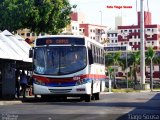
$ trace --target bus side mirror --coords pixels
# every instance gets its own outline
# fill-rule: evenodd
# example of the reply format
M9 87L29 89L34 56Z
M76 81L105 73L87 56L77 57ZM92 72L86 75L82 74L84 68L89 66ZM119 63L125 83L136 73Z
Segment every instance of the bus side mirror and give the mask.
M30 49L29 52L29 58L32 58L33 56L33 49Z
M93 64L93 59L92 50L90 48L88 51L89 63L89 65Z

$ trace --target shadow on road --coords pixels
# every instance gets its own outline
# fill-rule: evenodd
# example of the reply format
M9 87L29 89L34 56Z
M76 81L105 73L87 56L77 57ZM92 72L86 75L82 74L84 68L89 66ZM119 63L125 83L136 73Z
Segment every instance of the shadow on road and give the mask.
M157 93L156 95L146 102L144 103L137 103L136 107L135 105L136 108L128 113L123 115L116 120L160 120L160 93ZM130 107L129 105L131 104L126 104L128 108L129 107ZM134 108L134 105L133 106Z
M35 98L28 98L24 99L21 99L23 103L40 103L47 102L49 104L53 104L55 102L57 105L59 101L59 103L66 102L64 103L70 102L74 102L72 103L76 102L80 102L83 101L79 98L68 98L64 100L65 99L58 98L60 99L51 98L47 99Z

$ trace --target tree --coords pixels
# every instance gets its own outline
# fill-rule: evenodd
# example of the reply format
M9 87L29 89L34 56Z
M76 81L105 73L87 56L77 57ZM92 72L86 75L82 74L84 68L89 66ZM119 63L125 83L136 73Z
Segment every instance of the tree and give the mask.
M155 54L155 56L153 60L153 64L154 63L159 65L159 73L160 73L160 64L159 64L160 62L160 52L158 50ZM159 78L160 80L160 77Z
M129 59L128 62L128 66L133 66L133 74L135 86L137 83L137 70L139 69L138 66L140 63L140 51L136 51L138 52L134 52L127 58Z
M117 88L116 79L116 66L120 64L120 60L121 52L117 52L115 53L110 53L105 56L105 65L108 66L114 66L114 88Z
M153 91L153 59L155 55L155 52L152 47L148 47L146 54L146 60L149 60L150 64L150 83L151 91Z
M6 29L12 32L16 31L19 29L29 28L32 32L41 33L57 34L57 33L61 32L64 27L70 23L71 6L70 5L68 1L69 0L1 0L0 3L0 16L1 20L0 25L0 30L4 30Z

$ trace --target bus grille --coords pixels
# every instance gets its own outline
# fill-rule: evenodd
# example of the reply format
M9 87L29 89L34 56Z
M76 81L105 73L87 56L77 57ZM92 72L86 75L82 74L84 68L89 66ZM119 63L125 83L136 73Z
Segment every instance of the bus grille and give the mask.
M68 93L73 89L50 89L48 90L52 93Z

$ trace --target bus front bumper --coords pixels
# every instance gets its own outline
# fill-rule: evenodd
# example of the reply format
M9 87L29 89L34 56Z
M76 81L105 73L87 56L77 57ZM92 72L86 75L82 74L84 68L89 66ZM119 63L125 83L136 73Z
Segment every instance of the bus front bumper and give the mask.
M87 84L80 85L69 87L51 87L45 86L34 84L33 85L33 90L34 94L39 95L50 95L48 94L53 95L63 95L61 94L66 95L72 95L70 96L74 95L78 94L76 95L87 94L91 94L91 83L87 83Z

